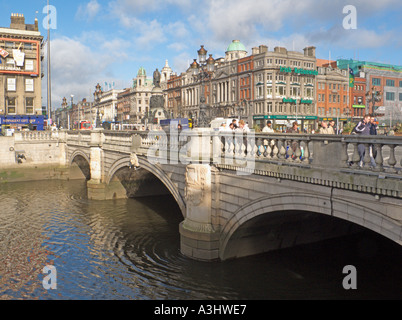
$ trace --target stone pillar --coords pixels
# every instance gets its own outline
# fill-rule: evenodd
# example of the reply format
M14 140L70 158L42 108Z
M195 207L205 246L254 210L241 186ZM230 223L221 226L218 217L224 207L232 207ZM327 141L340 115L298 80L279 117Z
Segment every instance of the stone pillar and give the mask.
M212 210L211 183L211 168L209 164L189 164L186 168L185 182L186 180L185 194L187 206L186 207L186 216L184 221L180 224L181 246L181 251L184 255L197 260L211 261L219 259L219 234L214 228L212 224L211 214Z
M102 144L103 134L103 128L96 128L91 132L90 151L90 171L91 179L87 182L88 198L98 200L104 200L106 197L106 185L103 180L103 162L102 164L103 156Z

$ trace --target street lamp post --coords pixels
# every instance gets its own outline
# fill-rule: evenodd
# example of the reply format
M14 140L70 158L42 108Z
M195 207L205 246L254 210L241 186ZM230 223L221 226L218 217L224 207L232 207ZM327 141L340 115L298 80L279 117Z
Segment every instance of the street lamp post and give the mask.
M376 111L375 103L381 101L381 92L379 91L373 86L371 89L371 90L367 91L366 96L368 97L367 100L367 101L372 103L372 107L371 112L370 111L370 104L368 108L369 112L374 115L375 109Z
M193 63L190 66L192 70L193 75L197 81L201 82L201 93L199 110L198 125L201 127L207 127L209 123L209 116L207 116L207 108L204 89L204 80L207 80L211 78L211 75L214 70L215 61L212 57L212 54L210 54L208 59L206 59L207 51L202 44L201 47L198 51L198 57L199 63L197 63L197 59L194 59Z
M73 99L74 95L72 94L70 95L71 99L71 111L73 111Z
M99 86L99 82L96 86L96 89L94 93L94 103L95 101L97 111L96 112L96 116L95 120L96 124L96 128L101 128L101 123L100 117L99 106L100 98L102 94L102 90L100 84Z

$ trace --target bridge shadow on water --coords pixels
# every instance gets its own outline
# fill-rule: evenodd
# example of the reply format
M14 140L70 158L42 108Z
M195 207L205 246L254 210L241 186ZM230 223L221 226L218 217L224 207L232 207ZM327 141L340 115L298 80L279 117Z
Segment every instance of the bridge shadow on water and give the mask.
M176 247L169 257L172 269L180 268L180 280L183 286L198 287L199 292L204 292L214 298L231 299L300 299L304 300L337 299L401 299L402 277L400 270L402 263L402 250L400 246L392 241L372 231L345 221L335 218L338 224L344 224L343 228L354 230L351 234L320 241L229 260L223 261L205 262L195 261L180 254L180 236L178 230L178 225L183 219L179 208L171 195L153 197L141 197L131 201L137 201L159 215L164 220L171 230L170 245ZM343 281L349 274L344 270L344 266L352 266L356 268L357 279L356 284L358 288L346 290L343 286ZM262 218L247 232L262 232L267 230ZM329 220L334 218L324 217Z

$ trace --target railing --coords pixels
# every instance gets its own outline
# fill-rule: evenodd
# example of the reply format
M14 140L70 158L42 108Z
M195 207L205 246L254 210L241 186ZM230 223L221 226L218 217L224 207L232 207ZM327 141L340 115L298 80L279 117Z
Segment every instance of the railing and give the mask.
M402 176L402 138L395 136L321 135L299 134L265 134L252 132L247 134L236 132L219 132L206 129L199 130L188 130L167 132L163 131L101 131L97 133L103 135L102 144L106 147L116 150L120 147L122 152L133 150L139 154L147 156L150 148L158 150L155 156L180 154L180 156L196 161L215 163L225 163L232 159L244 160L310 168L324 168L332 169L337 168L350 171L361 172L385 173ZM91 142L90 132L79 132L69 131L68 136L68 143L79 144ZM361 160L361 151L365 152Z
M59 139L58 132L48 131L22 131L18 132L15 132L14 135L16 141L36 141L51 140L55 140Z
M182 154L191 152L191 149L199 146L201 150L193 150L195 154L202 154L205 162L205 156L209 155L211 163L219 157L226 158L253 159L259 161L295 165L303 165L311 167L332 168L336 167L376 172L398 173L402 175L402 138L385 136L365 136L290 134L243 134L235 132L227 132L191 131L171 134L156 131L152 132L139 131L134 134L141 137L141 147L146 149L150 147L172 151L179 150ZM364 150L364 157L360 158L359 150ZM202 142L193 143L198 140Z

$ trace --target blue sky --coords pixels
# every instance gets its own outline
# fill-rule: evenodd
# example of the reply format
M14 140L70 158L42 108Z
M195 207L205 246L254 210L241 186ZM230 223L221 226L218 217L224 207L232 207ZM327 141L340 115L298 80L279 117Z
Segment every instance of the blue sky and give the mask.
M51 31L52 93L53 109L60 106L62 97L74 94L75 100L85 98L91 100L96 83L115 83L115 88L122 89L131 86L139 68L143 65L150 79L155 68L161 69L167 60L174 72L183 73L196 56L201 44L216 58L224 56L227 46L235 39L241 40L251 55L251 48L264 44L271 50L277 45L301 51L306 46L316 46L317 58L329 59L350 58L402 65L402 0L302 0L124 0L49 0L57 11L57 28ZM0 0L0 26L9 27L11 13L23 13L27 23L33 23L37 15L42 35L46 38L48 33L43 27L45 0ZM343 13L343 8L348 5L356 7L357 29L347 29L343 28L343 21L347 15ZM46 92L43 100L46 105Z

